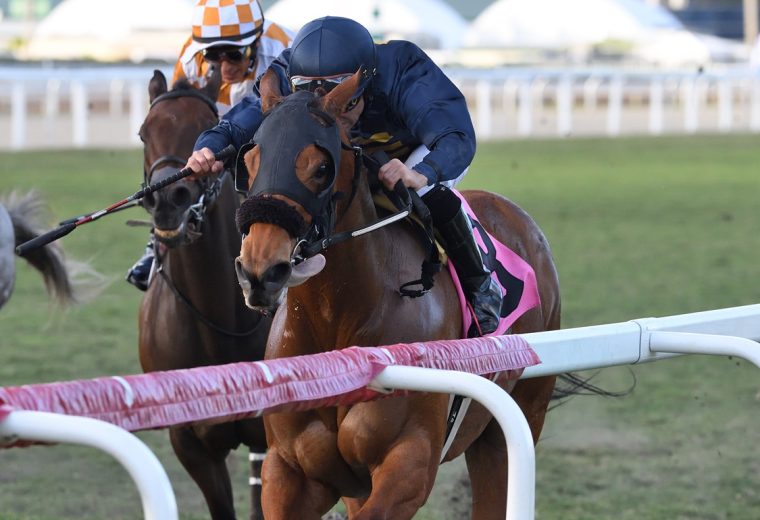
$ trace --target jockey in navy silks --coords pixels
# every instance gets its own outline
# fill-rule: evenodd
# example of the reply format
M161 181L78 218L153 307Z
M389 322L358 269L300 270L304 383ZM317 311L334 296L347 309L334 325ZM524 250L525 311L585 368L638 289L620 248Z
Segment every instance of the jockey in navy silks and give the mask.
M270 66L279 76L283 93L301 90L331 89L361 69L363 78L355 98L348 104L342 119L350 121L352 143L361 146L366 153L382 150L393 158L379 169L378 177L389 190L399 179L409 188L415 189L430 209L434 225L446 251L456 267L465 295L472 306L482 335L493 332L498 326L502 293L484 265L472 231L471 223L458 198L450 189L464 176L475 152L475 134L464 97L438 66L418 46L406 41L391 41L385 44L375 44L368 30L353 20L339 17L324 17L308 23L297 33L291 48L284 50ZM257 97L249 96L224 116L219 125L201 134L187 165L197 174L218 173L224 166L214 159L214 153L231 143L238 149L251 140L262 119L261 105Z

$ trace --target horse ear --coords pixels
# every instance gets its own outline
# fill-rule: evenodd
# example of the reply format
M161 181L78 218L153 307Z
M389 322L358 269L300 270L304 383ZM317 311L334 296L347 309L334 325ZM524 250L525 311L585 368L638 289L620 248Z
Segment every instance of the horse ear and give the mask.
M219 91L222 83L221 70L221 66L215 66L206 84L201 90L204 94L208 96L210 100L216 101L219 95Z
M344 112L346 106L352 98L359 87L361 76L361 69L359 69L352 77L344 81L339 85L324 96L324 110L336 118Z
M159 96L167 92L167 82L165 77L163 73L159 70L154 70L154 74L149 83L149 100L151 103Z
M268 111L282 100L283 95L280 89L280 83L276 72L269 68L260 79L259 88L263 113Z

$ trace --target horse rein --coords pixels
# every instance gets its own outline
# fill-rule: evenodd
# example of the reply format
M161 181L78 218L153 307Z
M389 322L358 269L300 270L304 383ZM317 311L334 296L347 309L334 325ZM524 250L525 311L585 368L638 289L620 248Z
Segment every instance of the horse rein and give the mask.
M162 278L178 300L182 302L191 312L196 318L210 329L225 336L237 338L251 336L258 328L258 324L254 325L250 330L242 332L230 331L214 323L203 315L193 304L187 296L183 294L173 282L165 270L158 249L154 247L155 257L155 261L157 265L156 272L160 274Z
M413 298L424 296L434 285L433 276L441 270L441 262L434 236L431 216L428 208L417 194L398 181L394 187L395 198L388 198L399 210L386 217L381 218L366 226L349 231L329 235L321 239L309 242L304 239L298 241L291 257L291 263L295 265L325 250L330 246L376 230L412 216L417 216L425 234L424 244L428 251L427 256L422 265L420 278L403 284L398 290L401 295ZM354 176L352 182L352 191L346 207L350 207L355 195L362 164L366 164L368 168L376 170L389 159L385 154L378 154L374 157L364 155L360 146L351 145L341 142L342 149L354 151ZM412 289L413 286L420 286L420 289Z
M162 258L156 243L154 245L154 251L156 270L178 300L182 302L198 320L210 329L220 334L230 337L246 337L252 335L258 329L258 324L246 331L242 332L230 331L214 323L204 316L193 304L187 296L182 293L164 269ZM222 185L228 173L226 168L212 183L205 182L205 189L196 202L188 208L186 224L192 222L199 231L194 232L193 240L197 240L202 234L202 226L206 214L220 194ZM193 97L202 101L210 108L214 115L218 118L218 110L216 105L209 97L194 89L181 89L167 92L154 99L150 106L151 110L158 102L183 97ZM186 163L187 159L171 154L165 154L156 159L144 173L144 184L148 185L150 178L163 165L179 165L181 169Z

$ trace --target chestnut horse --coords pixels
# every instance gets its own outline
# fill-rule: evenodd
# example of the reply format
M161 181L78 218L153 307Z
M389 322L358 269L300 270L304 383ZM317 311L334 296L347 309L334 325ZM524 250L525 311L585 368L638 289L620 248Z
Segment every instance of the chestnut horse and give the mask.
M212 178L174 183L145 198L143 204L152 217L157 246L157 272L142 301L139 314L139 351L141 366L145 372L196 367L262 359L271 320L249 309L240 301L233 262L241 243L233 218L240 201L228 173ZM155 183L177 172L185 163L199 134L219 122L214 101L219 82L212 82L206 90L197 90L184 83L179 83L169 92L165 77L157 70L149 84L151 107L139 133L144 145L145 182ZM213 519L235 519L231 482L226 465L226 456L241 444L249 446L253 452L265 453L266 449L263 425L260 418L220 424L188 424L169 428L171 443L178 458L202 491ZM261 519L259 495L252 496L252 518Z
M298 92L281 98L276 79L269 72L261 81L262 103L267 113L254 139L256 145L244 155L249 177L249 197L238 212L238 225L245 234L236 264L246 303L252 308L267 309L278 303L265 355L269 359L317 353L357 345L370 346L462 337L462 320L457 295L448 272L440 272L431 291L421 298L402 298L399 293L400 284L417 279L426 252L415 229L404 221L340 242L339 233L365 227L379 221L366 173L356 162L360 150L351 147L340 116L358 85L359 73L327 93ZM472 519L502 519L506 516L507 456L503 434L493 417L480 405L473 402L449 450L443 455L449 395L413 393L354 405L291 413L264 415L269 450L263 468L263 509L267 520L317 519L342 498L351 519L411 519L428 498L441 460L450 461L464 452L472 488ZM515 321L512 332L523 333L560 328L560 309L558 279L546 238L528 214L500 195L473 190L464 194L486 229L531 264L536 274L542 303ZM554 376L518 381L496 380L521 406L537 442L555 383ZM329 245L323 254L301 262L312 244Z

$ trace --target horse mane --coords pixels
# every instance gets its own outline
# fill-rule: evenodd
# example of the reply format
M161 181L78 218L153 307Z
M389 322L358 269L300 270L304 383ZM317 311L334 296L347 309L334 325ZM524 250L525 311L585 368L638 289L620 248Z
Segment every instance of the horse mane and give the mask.
M296 103L300 97L311 97L306 102L306 109L317 118L323 126L328 127L332 126L336 124L336 119L331 115L324 111L319 105L319 101L321 98L320 91L325 92L321 89L318 89L317 92L299 91L281 97L276 103L263 113L262 121L268 117L276 108L285 103ZM177 84L175 82L175 89Z
M191 84L187 78L181 76L172 86L171 91L181 91L195 89Z

